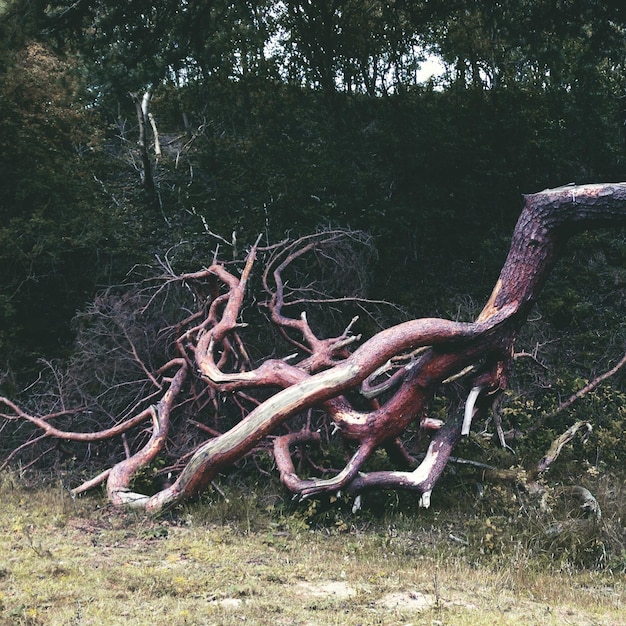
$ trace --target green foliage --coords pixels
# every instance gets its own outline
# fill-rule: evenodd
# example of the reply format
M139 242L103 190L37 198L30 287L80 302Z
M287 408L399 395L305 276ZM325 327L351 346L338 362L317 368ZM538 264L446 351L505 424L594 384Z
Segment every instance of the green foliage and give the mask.
M614 69L621 61L624 49L623 26L626 16L622 8L618 9L600 3L572 2L551 2L544 0L522 2L507 2L495 4L490 2L452 3L434 3L437 8L430 17L427 33L428 40L450 65L451 76L458 88L513 88L518 84L541 85L550 90L596 86L608 68Z
M0 105L0 164L3 174L0 202L0 341L4 362L20 368L31 368L35 358L65 354L72 336L67 322L93 295L97 286L115 279L128 268L129 260L138 257L123 246L130 234L123 231L126 218L118 206L111 205L103 195L97 178L102 162L97 115L86 107L74 64L60 58L43 46L32 43L16 54L2 81Z

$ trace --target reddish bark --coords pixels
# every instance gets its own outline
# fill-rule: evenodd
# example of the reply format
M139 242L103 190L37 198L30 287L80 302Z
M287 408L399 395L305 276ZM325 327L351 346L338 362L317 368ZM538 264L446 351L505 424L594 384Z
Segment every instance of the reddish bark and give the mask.
M238 331L244 299L259 249L253 246L240 277L216 262L201 272L169 277L171 281L205 285L206 302L183 322L177 342L179 358L170 365L178 368L156 408L141 413L131 421L153 417L153 429L148 443L101 477L107 480L109 496L114 503L132 503L154 513L201 492L217 474L244 456L287 421L313 408L321 409L344 439L357 447L344 469L331 478L298 478L289 447L303 442L317 443L320 435L308 429L275 438L274 453L283 484L303 497L344 488L352 492L374 488L406 488L419 492L423 506L429 505L431 491L446 466L453 448L479 412L489 406L508 385L516 337L569 237L586 228L626 224L626 183L561 187L525 197L506 261L487 304L474 322L464 323L432 318L412 320L382 331L355 348L351 322L341 336L322 339L314 333L305 314L295 319L284 312L292 304L307 306L307 296L290 297L282 274L298 259L340 234L330 232L274 248L262 278L271 318L296 351L296 358L271 358L254 367ZM203 385L213 394L249 392L256 388L279 388L228 431L207 441L187 460L172 485L149 497L127 491L133 474L156 457L167 438L170 414L192 372L191 393L198 396ZM425 457L415 470L362 473L363 464L379 446L404 468L413 461L400 444L400 435L416 420L426 436L432 437ZM463 375L472 390L464 416L451 417L443 424L428 417L429 403L445 381ZM29 419L48 435L79 439L83 434L54 431L46 420L25 415L5 400L6 419ZM360 389L371 404L368 409L354 409L345 394ZM150 375L154 385L159 386L163 371Z

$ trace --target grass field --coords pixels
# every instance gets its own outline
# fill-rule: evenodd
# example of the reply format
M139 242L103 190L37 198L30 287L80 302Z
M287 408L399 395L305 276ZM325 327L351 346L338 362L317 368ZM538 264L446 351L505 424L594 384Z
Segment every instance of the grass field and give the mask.
M7 473L0 477L0 625L229 625L242 623L265 625L469 625L532 624L626 625L626 576L615 568L592 571L573 567L566 561L541 559L513 537L507 540L508 549L494 549L488 534L448 523L445 512L397 512L374 521L337 521L314 529L299 508L287 514L264 494L248 494L244 500L234 491L182 509L160 519L111 509L98 495L74 501L61 486L33 486ZM496 523L486 520L487 530Z

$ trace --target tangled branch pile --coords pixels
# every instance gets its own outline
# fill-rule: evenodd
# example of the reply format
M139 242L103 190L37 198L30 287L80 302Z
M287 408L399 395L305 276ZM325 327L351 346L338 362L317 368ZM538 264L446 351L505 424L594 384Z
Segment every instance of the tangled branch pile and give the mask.
M112 291L98 299L84 320L77 360L73 363L71 381L56 372L56 391L38 394L36 413L7 398L1 398L5 456L4 465L29 458L32 463L49 451L74 453L79 443L84 455L101 458L103 471L74 489L77 494L106 481L108 497L115 505L134 505L155 513L202 492L218 473L260 446L270 443L283 484L302 498L343 489L354 492L375 488L415 490L422 506L429 506L431 493L459 439L469 432L473 421L489 410L507 386L511 371L514 341L569 236L584 229L626 223L626 183L562 187L528 196L513 236L510 251L489 301L473 323L432 318L410 320L385 329L358 345L361 337L354 334L355 316L335 335L322 337L316 329L322 327L323 309L337 309L344 305L364 308L362 264L353 243L369 244L359 232L330 231L269 247L252 246L242 263L213 261L205 270L177 273L166 260L160 263L165 275L121 296ZM321 444L338 436L350 452L345 467L330 476L304 477L294 462L294 448ZM439 420L429 417L429 404L443 385L461 380L468 393L464 410ZM150 496L131 491L133 476L159 458L167 458L173 481ZM398 469L363 473L363 464L381 447ZM415 428L426 450L418 463L402 441L409 428ZM313 282L307 270L315 259L321 279ZM311 462L305 472L314 475L322 469ZM343 289L346 296L336 297L330 287ZM302 468L308 455L299 453Z

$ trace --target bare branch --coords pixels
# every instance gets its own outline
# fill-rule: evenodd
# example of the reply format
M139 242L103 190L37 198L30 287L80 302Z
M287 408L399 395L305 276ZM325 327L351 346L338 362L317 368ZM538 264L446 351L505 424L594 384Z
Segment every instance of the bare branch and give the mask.
M552 463L559 455L563 447L573 439L580 430L585 429L585 432L582 437L584 442L588 438L592 431L592 427L590 423L582 421L578 421L555 440L546 454L539 462L537 466L537 472L542 473L546 471Z
M150 409L147 409L135 416L110 428L94 432L77 432L58 429L48 422L55 417L64 416L70 414L79 414L84 409L75 409L71 411L64 411L60 413L52 415L48 415L43 418L31 415L27 413L11 401L4 397L0 397L0 403L5 405L11 412L1 411L0 417L10 421L17 420L22 420L30 422L39 428L44 431L44 437L52 437L67 440L87 442L92 442L104 440L122 434L147 419L150 415Z
M560 412L567 409L575 402L599 386L603 382L618 372L626 363L626 353L615 366L602 374L596 377L581 389L568 398L566 401L560 404L556 412Z
M577 401L597 388L603 382L617 373L626 363L626 353L616 365L595 378L582 388L573 394L564 402L560 403L557 409L548 414L541 417L527 430L527 434L531 434L540 428L545 422L550 420L563 411L571 407Z

